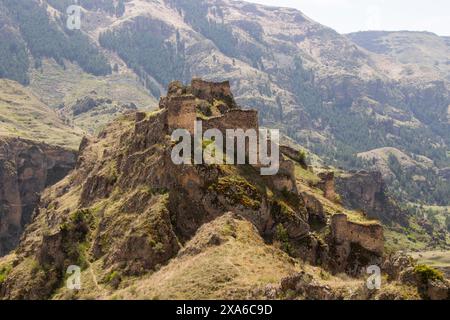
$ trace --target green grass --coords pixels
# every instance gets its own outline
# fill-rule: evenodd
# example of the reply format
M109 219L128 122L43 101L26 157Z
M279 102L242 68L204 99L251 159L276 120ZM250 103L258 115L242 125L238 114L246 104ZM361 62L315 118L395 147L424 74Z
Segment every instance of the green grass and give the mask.
M295 173L297 178L307 183L314 184L320 182L320 178L315 174L309 170L302 168L300 165L296 164L295 167Z
M241 205L256 210L260 208L262 198L256 187L240 176L227 176L219 178L218 182L210 187L213 190L219 193L225 195L226 198L234 204Z
M9 265L5 265L7 266L0 267L0 284L2 284L6 279L8 275L12 269L13 268Z
M83 133L80 129L74 128L64 123L58 115L44 104L26 88L15 82L7 80L0 80L0 135L14 137L18 137L61 146L72 149L77 149Z
M426 265L420 264L422 265L418 265L414 268L414 272L421 278L422 282L426 283L429 280L439 280L443 281L445 279L444 278L443 274L439 271L427 265Z
M413 237L405 233L398 230L393 230L389 228L385 228L384 231L385 240L385 244L386 250L390 252L394 252L407 249L407 250L418 251L426 250L428 242L426 241L419 241Z
M87 96L94 90L98 96L107 97L115 101L122 103L127 103L134 102L139 108L150 109L157 107L157 100L148 94L146 89L141 86L131 74L124 73L111 75L103 77L99 77L88 74L84 72L77 66L70 63L66 63L66 69L62 68L54 62L49 60L44 60L42 70L33 70L31 74L31 81L30 88L46 103L50 106L56 106L62 103L67 105L71 105L75 103L77 99Z
M424 264L436 269L443 270L450 277L450 250L445 250L439 251L435 251L428 251L410 252L411 256L420 264Z

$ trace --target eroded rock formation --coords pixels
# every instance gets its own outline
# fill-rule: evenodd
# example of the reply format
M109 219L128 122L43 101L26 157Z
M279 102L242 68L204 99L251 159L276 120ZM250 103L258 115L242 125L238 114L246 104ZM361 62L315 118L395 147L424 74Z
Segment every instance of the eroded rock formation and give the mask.
M336 187L340 195L345 206L351 209L364 211L369 217L381 220L386 223L399 222L403 224L407 223L407 217L395 203L388 197L386 187L380 172L374 171L358 171L360 172L347 173L339 175L336 180Z
M24 228L31 220L32 213L39 201L41 192L47 187L52 185L61 179L74 167L76 158L75 152L66 150L61 148L17 138L0 138L0 255L0 256L5 254L16 246L22 232Z

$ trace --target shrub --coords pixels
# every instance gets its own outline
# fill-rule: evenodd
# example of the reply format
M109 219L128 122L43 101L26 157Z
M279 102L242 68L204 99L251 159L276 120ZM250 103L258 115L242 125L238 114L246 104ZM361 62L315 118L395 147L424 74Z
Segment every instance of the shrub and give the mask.
M307 167L307 165L306 161L307 155L306 151L303 150L299 150L297 156L298 161L303 167Z
M290 254L292 253L292 249L291 245L289 241L289 236L287 231L283 225L282 224L278 224L276 227L275 234L275 239L280 242L281 246L281 249L287 253Z
M117 289L122 279L120 278L122 278L119 272L115 271L112 271L106 276L105 281L111 285L112 287Z
M5 267L1 267L0 270L0 285L5 281L7 277L11 270L11 266L7 266Z
M113 271L109 273L106 277L106 282L111 282L116 279L120 277L119 273L117 271Z
M262 196L258 191L255 186L250 183L242 177L238 176L228 176L224 177L220 177L218 182L209 188L225 196L232 204L239 205L255 210L259 210L261 206Z
M439 280L443 281L444 279L443 274L439 271L427 265L417 265L414 269L414 271L420 278L423 283L427 283L429 279L430 280Z

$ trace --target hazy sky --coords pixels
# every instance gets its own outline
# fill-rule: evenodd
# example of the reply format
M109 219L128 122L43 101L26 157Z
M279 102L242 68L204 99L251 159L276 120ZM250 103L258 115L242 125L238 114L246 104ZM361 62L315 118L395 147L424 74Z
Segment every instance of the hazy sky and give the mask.
M400 30L423 31L430 31L440 35L450 36L450 0L338 0L248 0L251 2L259 3L268 5L290 7L299 9L310 18L330 27L341 33L345 33L364 30Z

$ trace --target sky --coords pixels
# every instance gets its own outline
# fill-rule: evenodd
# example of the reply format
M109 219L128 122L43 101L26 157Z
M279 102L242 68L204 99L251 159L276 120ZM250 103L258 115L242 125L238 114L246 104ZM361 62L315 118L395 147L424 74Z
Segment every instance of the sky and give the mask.
M450 36L450 0L404 0L247 0L251 2L275 6L279 6L295 8L300 10L310 18L320 23L332 28L341 33L346 33L359 31L376 30L396 31L398 30L421 31L429 31L442 36Z

